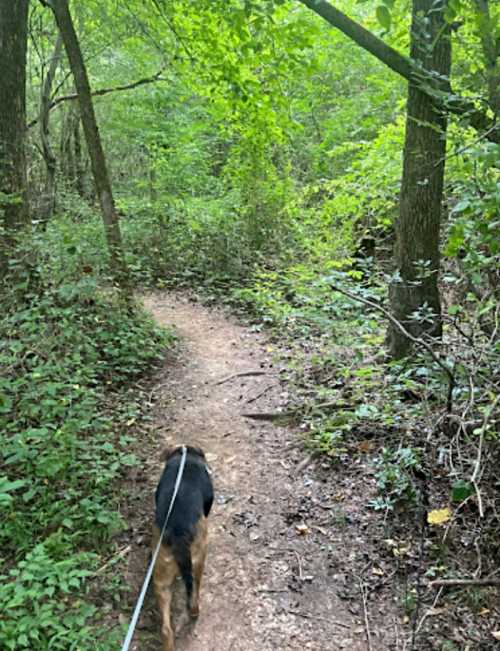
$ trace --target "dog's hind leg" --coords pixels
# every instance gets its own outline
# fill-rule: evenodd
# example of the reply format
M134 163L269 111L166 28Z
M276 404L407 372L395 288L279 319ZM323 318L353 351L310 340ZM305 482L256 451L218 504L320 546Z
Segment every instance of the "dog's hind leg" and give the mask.
M174 651L174 635L171 624L171 605L173 585L178 573L177 565L169 549L162 545L153 573L153 580L155 592L162 623L161 627L162 647L162 651ZM155 526L153 540L158 540L158 532Z
M199 609L200 591L206 556L208 539L207 524L206 518L202 518L198 524L198 528L195 539L191 547L192 562L193 568L193 590L191 602L189 604L190 615L194 618L199 617Z

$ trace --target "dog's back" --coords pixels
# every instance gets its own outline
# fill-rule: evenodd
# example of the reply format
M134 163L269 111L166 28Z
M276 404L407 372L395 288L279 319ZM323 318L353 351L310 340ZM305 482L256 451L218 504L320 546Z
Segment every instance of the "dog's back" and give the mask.
M200 449L187 446L186 461L180 486L166 528L162 543L170 549L178 567L186 588L189 609L193 610L193 568L192 553L195 546L206 546L206 526L205 519L209 514L213 501L213 488L211 479L207 470L205 456ZM166 464L156 491L156 505L155 524L161 532L169 508L181 459L181 448L176 448L165 453ZM204 557L205 550L203 548L202 553Z

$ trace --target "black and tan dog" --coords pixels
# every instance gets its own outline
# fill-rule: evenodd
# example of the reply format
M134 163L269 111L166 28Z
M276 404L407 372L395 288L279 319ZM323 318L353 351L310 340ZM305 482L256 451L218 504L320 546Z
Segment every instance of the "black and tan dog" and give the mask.
M155 592L162 619L162 633L163 651L174 651L174 636L171 624L170 612L173 582L181 575L186 588L188 609L191 617L197 617L199 613L199 600L200 588L207 548L207 520L213 501L213 488L203 451L197 447L186 446L187 450L186 461L182 478L173 508L168 521L154 570L153 579ZM155 549L170 505L182 453L182 447L166 449L161 457L166 463L156 491L156 512L153 533L153 549Z

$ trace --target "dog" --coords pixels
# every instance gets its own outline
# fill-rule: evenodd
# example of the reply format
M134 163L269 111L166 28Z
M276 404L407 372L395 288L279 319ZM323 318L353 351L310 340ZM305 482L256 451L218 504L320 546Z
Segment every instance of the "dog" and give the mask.
M177 577L181 576L186 589L188 610L192 618L198 617L201 582L207 550L208 534L207 519L213 503L213 484L207 468L205 456L201 448L186 446L187 451L185 465L178 492L169 518L153 573L153 583L162 621L161 633L163 651L174 651L174 635L172 630L170 613L173 584ZM152 545L156 548L171 501L182 453L182 446L165 450L162 455L165 466L155 493L156 510Z

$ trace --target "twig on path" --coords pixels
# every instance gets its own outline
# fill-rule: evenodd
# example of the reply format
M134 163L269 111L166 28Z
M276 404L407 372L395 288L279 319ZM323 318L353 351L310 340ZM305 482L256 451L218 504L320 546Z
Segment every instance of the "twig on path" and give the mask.
M365 628L367 640L367 645L368 651L372 651L371 634L369 625L367 605L365 585L362 579L359 579L359 583L362 596Z
M299 473L303 470L318 456L318 453L319 452L315 451L311 453L306 457L299 463L297 465L295 468L295 473Z
M256 420L267 420L271 421L285 419L290 419L296 417L299 412L296 409L291 411L284 412L256 413L247 413L241 414L242 417L251 419Z
M432 614L443 591L442 586L435 597L435 598L431 607L427 609L416 627L415 632L415 636L419 633L421 628L426 620L428 616Z
M131 545L127 545L110 558L96 571L96 575L101 574L111 563L115 562L126 555L131 549Z
M433 588L452 587L460 587L483 586L483 587L490 586L500 586L500 579L489 578L491 579L449 579L435 580L430 582L428 586Z
M234 379L241 377L246 377L255 376L268 375L267 371L256 370L254 371L249 371L233 374L217 382L215 382L213 386L218 386L227 382Z
M326 617L323 617L309 613L304 613L304 612L287 609L286 612L290 613L290 614L308 619L312 619L324 622L348 629L351 629L351 626Z
M275 384L271 384L266 387L260 392L255 396L245 401L247 405L257 400L261 397L268 391L272 388L276 386Z
M299 578L302 582L304 578L302 570L302 563L301 558L298 552L294 550L294 553L296 557L298 566L299 574Z

